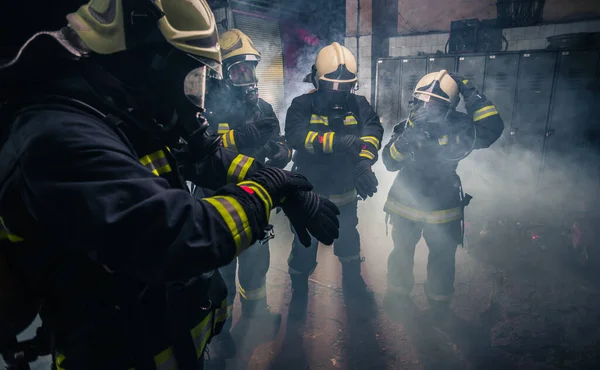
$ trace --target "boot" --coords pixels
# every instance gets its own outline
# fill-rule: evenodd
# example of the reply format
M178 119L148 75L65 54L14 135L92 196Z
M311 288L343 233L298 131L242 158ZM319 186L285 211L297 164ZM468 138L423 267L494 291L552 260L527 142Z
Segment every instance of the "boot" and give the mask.
M272 312L268 306L266 297L256 300L248 300L242 299L242 320L247 320L255 327L260 329L266 336L275 337L279 330L281 322L281 314Z
M348 298L356 298L361 300L370 299L372 298L372 293L368 288L361 274L361 266L360 266L364 259L357 259L355 260L342 262L342 286L344 291L344 295Z
M292 297L290 302L288 316L292 318L301 318L305 316L307 307L308 299L308 280L309 274L291 274L290 276L292 284Z
M424 286L425 294L427 298L429 304L430 310L430 315L433 322L440 325L445 326L443 325L448 324L451 317L450 302L450 297L447 299L435 299L430 295L427 282L425 282Z

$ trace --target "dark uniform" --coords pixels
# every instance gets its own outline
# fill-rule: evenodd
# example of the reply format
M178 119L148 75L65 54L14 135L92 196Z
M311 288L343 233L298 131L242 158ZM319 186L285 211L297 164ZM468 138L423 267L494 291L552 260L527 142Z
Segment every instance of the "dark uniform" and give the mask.
M409 119L402 122L394 128L394 133L390 141L385 147L382 155L385 166L390 171L399 171L390 191L384 209L392 218L394 248L388 259L388 292L409 295L414 285L413 268L415 247L423 234L429 249L426 292L429 299L434 301L449 302L452 296L455 272L455 252L458 244L462 244L462 224L465 202L459 176L455 173L459 161L442 159L441 151L464 153L472 149L487 148L499 138L504 128L503 122L491 102L481 97L467 104L468 114L453 112L447 117L446 124L455 134L434 135L417 147L412 135L420 128ZM474 120L476 131L472 129Z
M291 153L280 134L280 128L275 114L271 105L260 98L255 105L238 101L232 96L211 92L207 99L207 117L211 131L222 136L222 142L224 147L240 154L233 162L237 165L228 172L228 182L235 183L242 181L255 161L264 163L266 157L273 157L275 151L282 146L288 153L285 160L277 167L284 167L291 159ZM258 310L267 310L266 276L270 263L269 243L255 245L248 251L234 260L228 265L219 269L228 289L229 317L232 311L237 290L240 294L240 299L242 303L242 309L246 315L251 315ZM235 130L240 126L257 121L266 118L271 118L275 120L271 133L268 138L263 139L268 143L261 146L250 145L235 139ZM197 197L208 193L206 189L197 188L196 193ZM228 320L225 324L225 330L229 330L232 324L232 320ZM236 288L236 266L238 274L238 283Z
M326 101L321 97L321 92L317 91L296 97L287 112L285 134L287 141L296 152L294 159L295 169L307 177L313 185L316 192L328 198L340 208L340 235L334 245L334 254L343 262L360 260L360 239L356 227L358 223L357 210L358 199L354 184L355 168L357 159L346 153L336 153L333 149L333 135L353 135L362 139L363 143L360 159L365 159L373 163L377 161L383 129L378 117L365 98L350 93L344 114L338 117L327 117ZM290 274L311 274L317 264L317 250L318 242L313 238L312 248L303 248L296 235L288 263Z
M3 123L0 174L0 213L5 239L2 244L15 272L43 298L42 319L52 333L56 369L195 369L203 367L198 361L209 339L219 332L227 316L226 290L217 268L224 266L255 241L267 223L268 204L235 185L219 195L198 201L189 194L178 172L178 165L169 147L153 133L140 129L146 124L126 115L116 114L87 91L75 89L82 86L79 80L69 80L65 89L51 89L52 98L41 96L40 85L34 94L7 105L9 113ZM214 172L203 186L212 187L224 184L227 172L236 171L235 154L221 148L207 165Z

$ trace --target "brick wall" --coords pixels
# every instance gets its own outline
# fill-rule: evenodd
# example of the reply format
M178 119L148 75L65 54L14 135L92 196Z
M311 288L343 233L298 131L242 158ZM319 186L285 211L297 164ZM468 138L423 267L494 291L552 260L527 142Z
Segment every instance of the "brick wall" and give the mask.
M589 21L558 24L553 24L531 27L511 28L502 30L509 43L508 51L545 49L548 44L546 38L551 36L571 33L590 32L600 32L600 20ZM422 52L428 54L435 54L438 50L443 52L450 33L439 33L434 34L392 37L389 42L389 54L391 57L408 56L415 56Z

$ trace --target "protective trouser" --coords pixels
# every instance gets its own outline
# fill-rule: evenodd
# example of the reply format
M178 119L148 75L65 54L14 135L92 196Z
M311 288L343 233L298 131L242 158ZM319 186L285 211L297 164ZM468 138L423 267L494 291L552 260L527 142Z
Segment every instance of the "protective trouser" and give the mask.
M393 229L392 236L394 247L388 259L388 291L401 294L409 294L413 287L414 279L413 273L415 248L421 237L423 235L429 249L427 268L427 286L426 293L429 299L436 301L449 301L454 291L455 265L455 255L457 247L461 242L462 235L461 220L456 220L445 223L437 223L437 224L413 221L398 215L391 215Z
M266 276L270 263L270 252L268 243L263 244L257 243L246 250L228 265L219 269L227 287L228 293L227 297L229 318L224 326L224 330L229 330L232 324L231 315L236 294L239 291L243 312L253 313L257 306L264 306L266 309ZM238 283L236 286L236 269L238 277Z
M357 229L358 221L357 208L358 202L356 196L356 192L349 193L349 201L344 203L343 199L338 200L335 196L327 197L337 205L340 211L339 220L339 238L334 241L334 254L339 258L341 262L348 262L360 259L360 237ZM312 237L311 247L307 248L301 244L299 239L294 231L294 239L292 249L288 260L289 274L311 274L315 269L317 265L317 261L318 241Z

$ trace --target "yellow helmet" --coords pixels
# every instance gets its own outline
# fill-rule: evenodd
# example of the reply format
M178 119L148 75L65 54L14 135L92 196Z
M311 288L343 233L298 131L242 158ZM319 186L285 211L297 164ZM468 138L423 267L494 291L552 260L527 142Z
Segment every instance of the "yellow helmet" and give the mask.
M256 60L260 60L261 55L254 45L252 41L248 36L238 29L232 28L220 35L220 41L222 49L222 54L223 62L225 63L229 60L237 56L254 56Z
M314 72L314 82L317 89L321 89L341 91L350 91L355 86L357 79L357 65L355 57L349 49L335 42L330 45L326 46L320 50L316 59Z
M256 75L256 66L261 59L261 55L254 45L252 41L248 36L238 29L233 28L225 32L220 36L220 40L222 47L222 54L225 71L225 80L233 86L242 87L254 86L258 83L258 79Z
M77 34L86 46L94 52L100 54L111 54L128 49L132 43L143 43L143 40L131 40L136 37L127 31L136 27L135 22L142 24L153 17L157 20L156 25L165 40L177 48L193 56L221 75L221 56L217 30L214 16L205 0L90 0L88 4L82 6L74 13L68 14L67 19L70 26ZM149 36L143 35L143 39Z
M457 84L454 79L450 76L446 70L440 70L442 71L430 73L423 77L416 85L413 94L414 98L428 103L432 97L446 102L454 107L458 104L459 98L459 89Z

